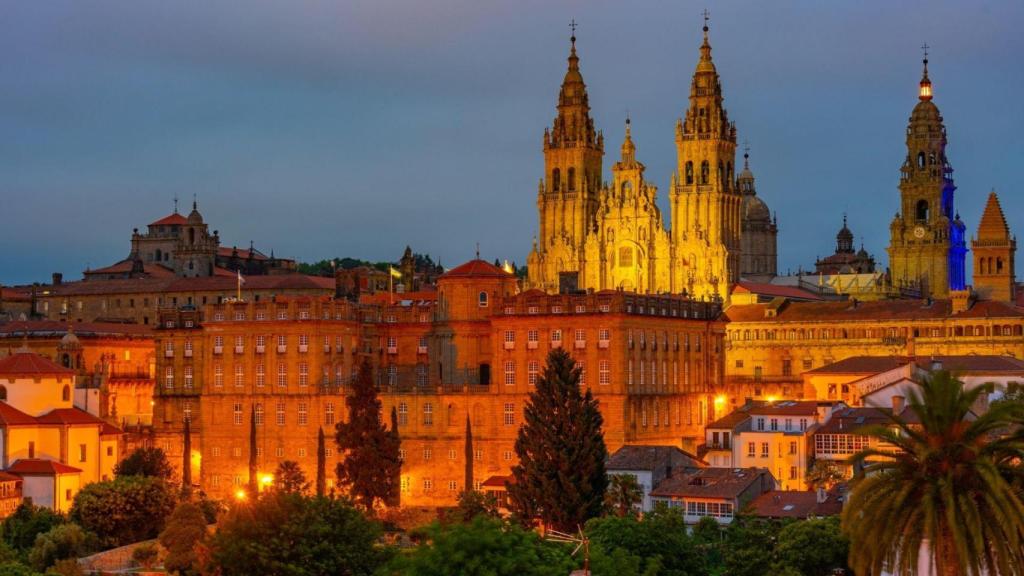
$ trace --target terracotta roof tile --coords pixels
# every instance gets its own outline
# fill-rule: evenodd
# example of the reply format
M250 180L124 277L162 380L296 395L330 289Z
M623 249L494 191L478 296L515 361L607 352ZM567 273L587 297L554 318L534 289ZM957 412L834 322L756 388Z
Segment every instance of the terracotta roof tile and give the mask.
M17 409L3 401L0 401L0 425L7 426L30 425L37 425L38 423L34 417Z
M686 462L686 468L699 468L707 465L695 456L673 446L629 445L624 445L609 457L605 468L609 470L654 470L671 464L673 460Z
M19 475L48 476L62 474L74 474L81 473L80 469L54 461L38 459L19 459L7 468L7 472Z
M804 401L784 400L772 403L765 403L759 406L751 408L748 413L752 414L765 415L796 416L813 415L817 413L820 405L818 401Z
M815 301L822 301L822 297L809 291L795 287L745 281L740 281L735 287L733 293L751 293L768 296L777 297L782 297Z
M104 425L105 421L83 410L76 408L58 408L36 417L37 421L42 424L75 425Z
M448 271L440 277L442 279L468 277L514 278L514 275L509 273L494 265L485 261L479 259L475 259L467 262Z
M756 304L734 305L725 310L725 314L731 322L763 322L798 321L827 323L841 321L895 320L958 318L1015 318L1024 317L1024 309L1009 303L993 301L977 301L966 311L953 315L950 300L935 300L930 303L925 301L904 299L866 302L841 301L819 302L789 302L784 306L777 308L775 317L766 317L765 312L769 304Z
M175 212L149 224L149 226L172 225L186 225L188 222L187 218Z
M660 497L682 497L735 499L755 483L765 478L773 483L774 481L767 469L750 467L752 468L704 468L667 478L651 491L651 496Z
M856 407L842 409L833 413L829 421L816 430L814 434L850 434L863 427L870 425L887 424L891 422L891 409L870 407Z
M152 336L152 326L135 324L92 322L65 322L53 320L33 320L31 321L20 321L0 322L0 337L18 337L26 334L30 337L49 337L62 336L68 333L69 329L79 338L86 338L136 336Z
M820 503L817 500L818 496L815 491L772 491L764 493L751 501L750 507L752 515L769 518L805 518L813 516L832 516L840 514L842 510L841 494L836 489L827 493L825 501Z
M74 371L59 365L48 359L35 353L20 351L16 351L15 353L0 359L0 375L7 375L16 376L20 375L35 376L45 375L68 376L73 375Z

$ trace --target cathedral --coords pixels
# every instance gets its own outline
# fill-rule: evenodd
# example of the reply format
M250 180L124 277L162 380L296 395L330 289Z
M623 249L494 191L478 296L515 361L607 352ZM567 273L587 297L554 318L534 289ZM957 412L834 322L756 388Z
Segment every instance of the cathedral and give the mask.
M618 289L643 293L676 293L709 300L724 300L743 272L774 274L776 270L776 225L766 205L755 195L752 175L747 164L738 178L735 173L736 128L724 108L722 86L711 54L706 21L700 55L691 83L688 109L676 126L677 168L669 187L670 228L666 228L657 200L657 187L646 180L627 119L619 161L612 166L612 182L603 183L604 138L592 119L573 35L567 70L559 95L556 119L542 137L545 171L537 192L539 230L528 258L528 286L548 292ZM743 259L743 248L750 249L751 258Z
M896 214L890 226L891 240L888 250L893 284L898 288L910 288L930 297L947 298L951 292L963 292L966 287L965 269L966 247L964 236L965 227L954 207L954 193L953 170L945 154L947 139L942 116L932 100L932 85L928 75L926 52L922 79L919 88L919 101L912 111L906 133L907 154L902 167L899 187L901 198L901 211Z

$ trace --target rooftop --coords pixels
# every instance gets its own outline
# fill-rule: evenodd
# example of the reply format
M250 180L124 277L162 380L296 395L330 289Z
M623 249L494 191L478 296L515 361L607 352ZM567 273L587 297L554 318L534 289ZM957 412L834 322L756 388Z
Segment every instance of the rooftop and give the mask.
M771 518L805 518L815 516L834 516L841 513L843 504L842 495L837 489L827 493L824 501L819 503L817 491L771 491L760 495L750 502L751 513L756 516Z
M651 491L651 496L658 497L674 497L717 498L734 499L744 492L754 483L760 481L766 476L771 479L769 472L764 468L704 468L667 478Z
M673 446L627 445L622 447L609 457L606 464L606 470L646 470L651 471L671 464L673 457L680 458L687 462L687 467L697 468L707 465L693 455Z
M510 279L515 277L515 276L488 262L478 259L473 259L448 271L440 277L441 279L479 277Z
M953 315L951 300L935 300L931 301L903 299L862 302L849 301L807 302L789 301L785 306L777 307L775 317L767 317L765 313L770 304L743 304L730 306L724 313L731 322L777 322L781 321L826 323L840 321L945 319L950 318L1024 318L1024 309L1010 303L994 301L977 301L965 311Z
M25 351L17 351L12 354L0 359L0 375L15 376L68 376L73 375L74 371L59 365L48 359L37 354Z
M54 461L38 459L19 459L10 466L5 471L22 476L28 475L35 476L51 476L67 474L76 474L81 473L80 469Z

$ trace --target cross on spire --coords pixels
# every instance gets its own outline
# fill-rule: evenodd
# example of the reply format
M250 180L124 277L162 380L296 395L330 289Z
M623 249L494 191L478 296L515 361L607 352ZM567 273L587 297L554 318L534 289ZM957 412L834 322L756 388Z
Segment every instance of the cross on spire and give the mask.
M179 201L177 194L175 194L173 198L174 210L174 214L178 213L178 199Z
M927 64L928 56L928 51L930 47L927 43L924 43L921 47L923 51L924 60Z
M708 31L708 24L710 16L710 11L706 8L705 8L702 13L703 18L704 20L704 24L703 31L706 32Z
M571 30L571 42L574 44L576 40L575 33L575 31L577 27L577 22L576 24L574 17L570 22L569 26Z

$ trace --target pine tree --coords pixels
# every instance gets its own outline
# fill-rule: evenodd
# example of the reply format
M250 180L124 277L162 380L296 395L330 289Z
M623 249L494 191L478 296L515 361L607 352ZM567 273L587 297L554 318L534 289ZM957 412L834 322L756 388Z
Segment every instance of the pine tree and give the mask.
M376 502L391 502L398 493L398 484L395 480L400 477L399 438L397 428L393 422L390 431L381 422L381 403L377 396L369 363L364 361L352 386L352 392L346 399L349 415L348 421L337 424L336 442L345 459L336 468L339 485L346 487L354 500L366 510L372 510Z
M326 489L326 460L325 437L322 427L318 431L317 460L316 483L316 495L321 497L325 495Z
M519 462L513 469L514 482L509 484L508 490L512 508L523 519L537 518L556 530L574 532L588 520L601 514L608 481L605 469L607 453L601 428L603 421L596 401L589 390L580 392L580 370L567 352L559 348L550 353L543 374L529 398L524 411L524 423L519 431L515 446Z

